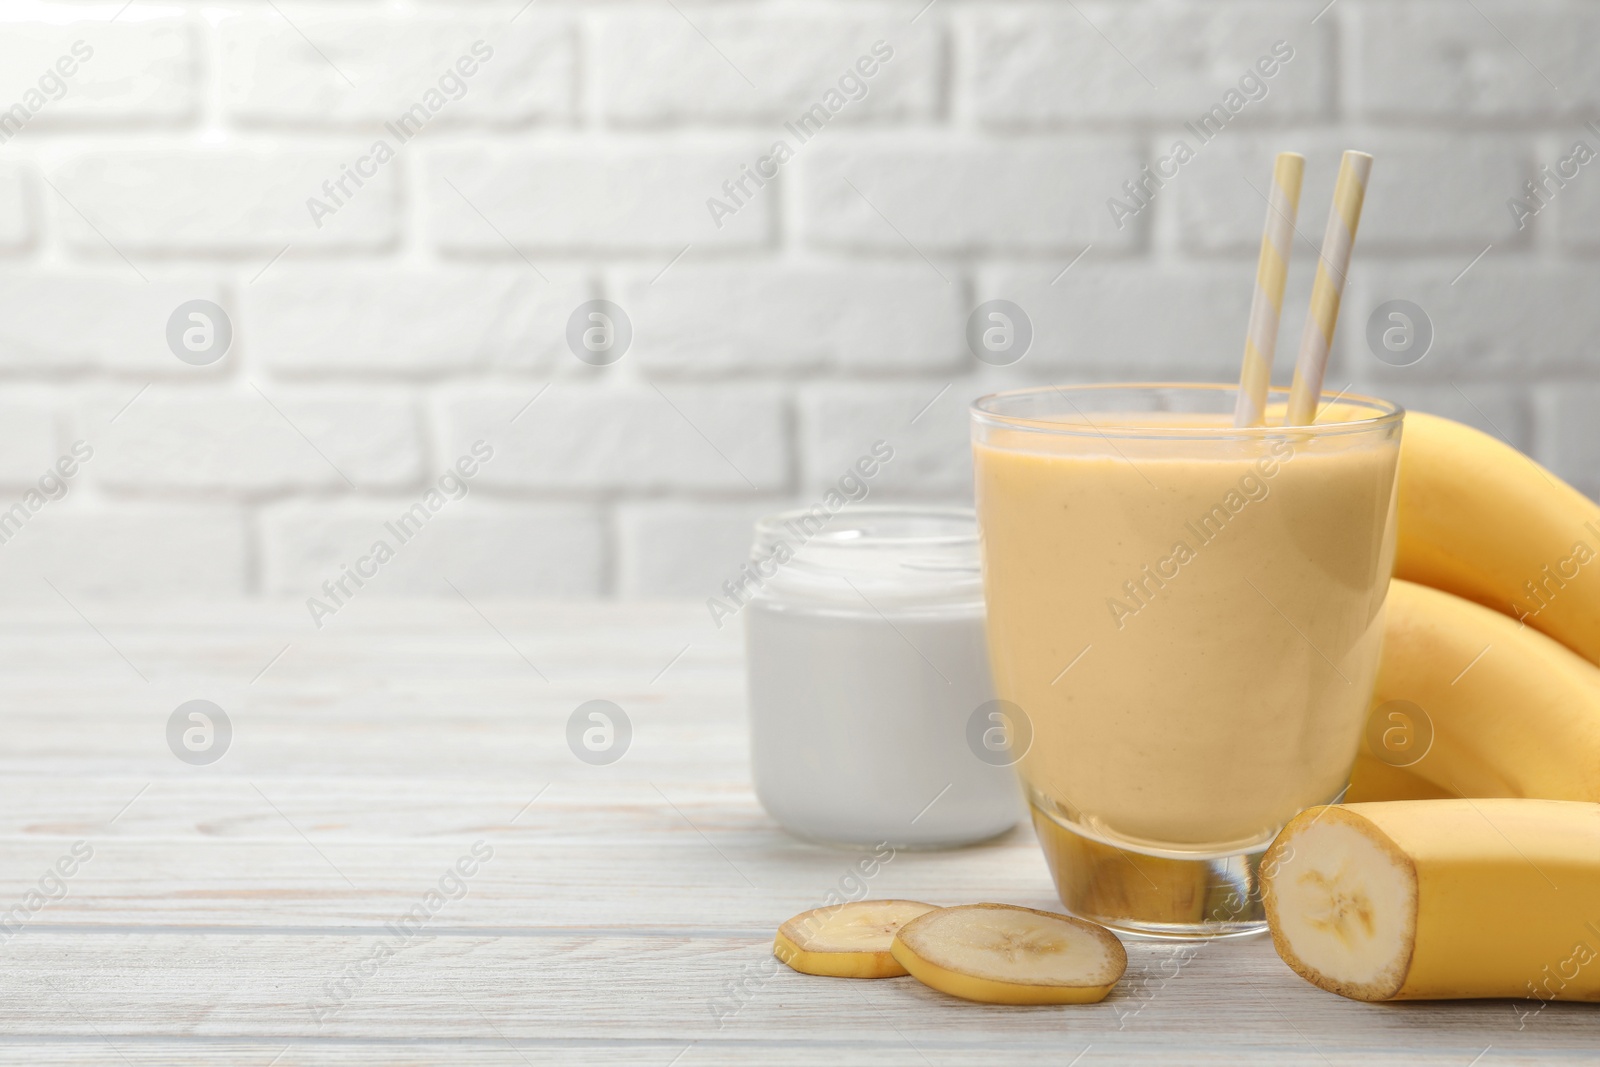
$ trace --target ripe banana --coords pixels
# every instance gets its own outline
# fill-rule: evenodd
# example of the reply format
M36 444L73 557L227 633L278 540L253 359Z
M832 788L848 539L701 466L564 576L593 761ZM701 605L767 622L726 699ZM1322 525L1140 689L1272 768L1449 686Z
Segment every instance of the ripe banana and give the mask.
M1302 977L1320 987L1360 1001L1504 997L1600 1002L1600 804L1518 799L1408 801L1313 808L1297 816L1282 830L1262 861L1263 897L1275 948L1282 959Z
M889 948L897 930L905 923L937 908L931 905L907 900L860 901L811 910L795 916L781 925L775 939L773 955L796 971L816 975L855 978L903 977L907 972L892 956Z
M1125 972L1127 959L1121 942L1107 930L1088 921L1048 912L997 904L974 904L936 910L905 924L894 937L892 951L895 959L914 977L927 986L967 1000L996 1004L1049 1004L1092 1003L1102 1000Z
M1590 662L1600 664L1600 507L1515 449L1465 425L1423 413L1409 412L1405 419L1398 478L1398 522L1395 576L1459 595L1517 618L1569 647Z
M1411 773L1406 768L1393 766L1364 752L1357 754L1349 788L1343 799L1344 803L1396 800L1448 799L1455 795Z
M1421 759L1404 766L1405 779L1382 763L1387 753L1373 749L1374 731L1367 732L1350 800L1409 799L1443 795L1455 797L1516 797L1600 801L1600 669L1554 641L1508 617L1445 592L1396 579L1390 584L1385 639L1373 701L1375 715L1392 701L1407 701L1421 709L1425 719L1408 726L1425 731L1431 723L1432 742ZM1419 792L1414 779L1433 790Z

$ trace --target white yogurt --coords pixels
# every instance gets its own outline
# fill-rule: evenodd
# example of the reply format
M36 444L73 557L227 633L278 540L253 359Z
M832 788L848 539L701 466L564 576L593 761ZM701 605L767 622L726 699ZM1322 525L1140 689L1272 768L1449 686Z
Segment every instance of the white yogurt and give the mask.
M861 507L838 515L807 539L791 512L759 523L753 558L772 561L778 539L791 548L745 611L752 756L755 789L767 811L786 829L805 838L848 845L953 846L992 837L1014 826L1020 810L1018 786L1011 768L968 742L975 713L988 728L992 693L984 634L984 615L975 521L968 509Z

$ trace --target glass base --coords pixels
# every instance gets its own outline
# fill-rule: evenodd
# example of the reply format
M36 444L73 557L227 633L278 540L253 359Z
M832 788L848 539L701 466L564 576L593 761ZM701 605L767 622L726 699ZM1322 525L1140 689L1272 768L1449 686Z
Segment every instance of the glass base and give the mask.
M1033 820L1061 901L1069 913L1134 937L1166 939L1215 939L1258 935L1268 929L1260 894L1259 867L1267 845L1255 851L1206 858L1184 859L1155 856L1120 848L1086 836L1030 803Z
M970 834L931 837L925 840L897 841L885 839L868 840L864 837L850 839L842 836L812 833L779 823L790 836L809 844L842 851L873 853L885 849L895 852L940 852L989 844L1007 836L1019 825L1014 820L1000 829L987 828Z

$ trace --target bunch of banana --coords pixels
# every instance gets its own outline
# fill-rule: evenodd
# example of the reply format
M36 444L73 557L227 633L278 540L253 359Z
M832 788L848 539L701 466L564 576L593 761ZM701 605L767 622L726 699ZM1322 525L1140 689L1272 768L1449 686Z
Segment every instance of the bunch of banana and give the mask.
M1593 663L1600 663L1600 507L1524 454L1486 434L1447 419L1421 413L1406 414L1401 448L1396 576L1468 599L1523 621Z
M1524 455L1478 431L1438 417L1412 413L1406 417L1399 470L1396 576L1389 590L1384 648L1369 723L1345 806L1311 809L1287 825L1262 863L1264 901L1277 952L1300 976L1328 990L1361 1000L1509 997L1600 1001L1600 667L1600 508Z
M1396 575L1388 598L1386 635L1372 713L1379 721L1368 732L1347 799L1354 801L1474 797L1518 797L1600 801L1600 647L1600 507L1519 452L1476 430L1436 416L1407 413L1399 469ZM1406 753L1415 731L1432 735L1423 752Z
M1473 797L1516 797L1600 801L1600 669L1559 643L1508 616L1439 590L1396 579L1389 590L1385 639L1371 713L1378 721L1367 730L1348 798L1353 801ZM1406 746L1425 745L1423 752L1405 752Z

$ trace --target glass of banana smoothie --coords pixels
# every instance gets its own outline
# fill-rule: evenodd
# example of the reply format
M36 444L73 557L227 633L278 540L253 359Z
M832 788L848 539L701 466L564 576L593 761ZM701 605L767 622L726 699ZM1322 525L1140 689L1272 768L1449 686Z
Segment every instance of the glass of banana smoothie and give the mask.
M973 439L990 655L997 695L1028 717L1032 740L1017 764L1061 899L1069 911L1127 932L1170 937L1214 937L1257 932L1265 926L1257 885L1260 856L1283 825L1300 810L1341 796L1357 751L1377 667L1394 539L1396 470L1403 412L1387 401L1328 395L1313 425L1282 427L1286 391L1272 392L1266 427L1234 428L1235 386L1137 384L1037 388L988 396L973 404Z

